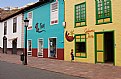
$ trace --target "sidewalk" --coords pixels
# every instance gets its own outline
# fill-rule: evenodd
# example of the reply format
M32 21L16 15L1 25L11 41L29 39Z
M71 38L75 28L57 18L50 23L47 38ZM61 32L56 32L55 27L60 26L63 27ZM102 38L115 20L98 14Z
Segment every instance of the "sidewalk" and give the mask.
M66 74L76 76L83 77L87 79L121 79L121 67L114 66L102 64L91 64L85 63L75 62L71 62L60 60L53 59L43 58L32 57L28 57L28 64L27 66L33 67L46 70L57 72ZM0 53L0 61L4 61L12 63L21 64L22 64L20 60L20 56L19 55L5 54Z

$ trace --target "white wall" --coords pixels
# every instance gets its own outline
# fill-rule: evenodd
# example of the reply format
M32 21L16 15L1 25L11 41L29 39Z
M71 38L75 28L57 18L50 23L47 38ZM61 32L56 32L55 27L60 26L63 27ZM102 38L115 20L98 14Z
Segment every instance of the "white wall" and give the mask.
M3 22L0 22L0 47L2 47L3 43L3 39L2 41L3 37L3 33L4 35L3 30Z
M17 37L18 37L17 40L17 48L21 48L22 47L21 44L21 35L22 31L21 33L22 29L22 14L20 14L18 15L13 17L7 20L6 19L7 23L7 35L6 33L7 41L7 48L12 48L12 39L13 39ZM13 33L13 18L14 18L17 17L17 32ZM2 23L2 28L3 26L4 28L4 23L6 21L3 22ZM3 28L1 29L0 27L0 32L1 30L4 31L4 29ZM2 33L1 37L2 36L3 39L4 34ZM0 44L3 48L3 45L4 44L0 43ZM4 42L3 41L3 40L0 39L0 41Z

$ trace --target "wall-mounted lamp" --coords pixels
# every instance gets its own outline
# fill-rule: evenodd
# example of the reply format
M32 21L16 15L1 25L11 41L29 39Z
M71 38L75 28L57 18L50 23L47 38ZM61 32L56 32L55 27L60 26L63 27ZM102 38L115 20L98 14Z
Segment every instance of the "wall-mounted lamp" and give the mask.
M63 27L66 28L66 22L63 22Z

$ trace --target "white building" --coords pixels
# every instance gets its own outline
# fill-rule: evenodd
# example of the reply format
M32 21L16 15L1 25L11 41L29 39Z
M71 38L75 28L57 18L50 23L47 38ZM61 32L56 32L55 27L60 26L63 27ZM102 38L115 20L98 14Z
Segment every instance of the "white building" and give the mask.
M5 17L0 20L0 33L1 31L0 36L0 47L2 48L1 52L6 53L17 54L21 54L23 52L24 44L23 46L24 42L24 32L23 17L22 10L20 10L16 12L11 15Z

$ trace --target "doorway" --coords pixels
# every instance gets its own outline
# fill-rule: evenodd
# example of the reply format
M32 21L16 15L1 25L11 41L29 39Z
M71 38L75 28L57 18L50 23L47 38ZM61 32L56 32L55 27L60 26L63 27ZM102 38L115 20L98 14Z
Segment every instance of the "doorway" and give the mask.
M96 53L96 57L95 55L96 59L96 63L110 63L114 64L114 33L112 30L111 32L107 32L95 33L95 41L96 47L95 45Z
M103 60L107 63L113 63L114 61L114 41L113 37L114 39L113 32L107 32L105 33L104 34L104 39L105 37L104 44L104 48L105 52L104 59L106 60Z
M28 51L27 49L28 56L32 56L32 40L29 39L28 42Z
M7 53L7 39L5 35L3 38L3 53Z
M43 39L38 39L38 57L43 57Z
M48 53L49 57L54 58L58 57L57 56L57 53L56 42L57 41L56 38L49 38L49 47L48 51L50 51Z
M12 42L12 54L17 54L17 39L14 39Z

